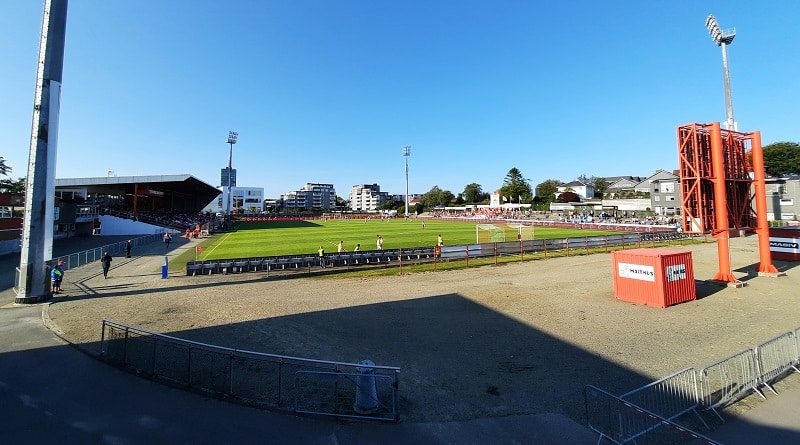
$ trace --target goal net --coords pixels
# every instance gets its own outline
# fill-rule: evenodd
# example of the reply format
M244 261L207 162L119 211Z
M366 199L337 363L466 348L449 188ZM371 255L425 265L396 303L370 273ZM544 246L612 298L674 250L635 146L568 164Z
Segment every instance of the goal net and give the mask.
M476 224L476 243L480 244L484 243L503 242L506 240L506 232L504 228L491 224Z
M486 243L511 241L534 240L534 226L528 226L517 223L515 224L476 224L476 240L477 244Z
M534 226L529 226L518 223L514 224L505 224L506 232L506 238L509 240L534 240Z

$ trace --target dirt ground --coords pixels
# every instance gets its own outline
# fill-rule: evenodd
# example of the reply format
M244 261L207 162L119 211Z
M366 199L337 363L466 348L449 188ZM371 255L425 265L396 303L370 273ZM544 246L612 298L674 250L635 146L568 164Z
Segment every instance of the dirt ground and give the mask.
M155 273L163 254L116 261L107 280L90 266L67 273L67 297L60 297L49 307L49 316L69 341L89 347L97 343L103 318L196 341L261 352L347 362L371 359L377 364L400 367L401 416L406 422L458 420L529 413L561 413L581 422L584 416L582 389L588 383L619 394L691 366L698 369L800 326L800 285L796 263L773 261L785 277L758 277L754 272L759 260L756 236L731 239L731 259L735 275L746 285L738 289L711 281L718 269L716 243L671 247L682 252L691 249L698 299L664 309L623 302L614 298L610 253L567 257L453 271L362 279L328 276L282 279L259 273L189 277L174 275L165 280Z

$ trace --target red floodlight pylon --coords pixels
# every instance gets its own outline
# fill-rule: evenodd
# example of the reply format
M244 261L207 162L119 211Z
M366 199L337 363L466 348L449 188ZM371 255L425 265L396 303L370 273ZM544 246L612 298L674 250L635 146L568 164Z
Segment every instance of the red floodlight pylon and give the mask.
M732 228L742 232L755 226L759 237L760 273L777 273L772 263L769 245L765 187L764 179L765 175L760 133L742 133L731 131L721 131L719 123L707 124L691 124L678 127L679 162L682 197L683 230L688 233L712 234L718 241L719 270L713 279L733 283L738 282L731 270L729 240ZM751 142L752 170L748 160L746 142ZM751 208L754 200L757 208Z
M710 134L712 169L713 178L712 179L714 195L713 203L715 215L715 226L711 234L717 239L718 247L718 259L719 269L713 280L733 283L738 281L732 272L730 260L730 249L729 245L730 229L728 214L728 205L726 193L726 181L723 144L719 122L711 123Z
M765 182L765 167L764 162L760 131L752 132L752 144L751 148L754 182L754 190L756 205L756 213L757 227L756 232L759 238L759 251L760 261L758 269L758 273L778 273L778 271L771 262L771 254L769 242L769 228L766 214L767 212Z

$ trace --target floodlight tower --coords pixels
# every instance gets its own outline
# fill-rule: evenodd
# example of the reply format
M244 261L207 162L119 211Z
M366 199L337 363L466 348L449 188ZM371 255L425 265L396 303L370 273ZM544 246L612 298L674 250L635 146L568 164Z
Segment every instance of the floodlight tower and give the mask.
M65 42L67 18L68 0L45 0L38 56L26 186L19 270L15 284L16 292L15 304L44 302L51 297L50 280L50 269L52 258L53 229L55 218L55 174Z
M227 215L230 220L231 217L231 194L232 190L231 186L232 180L232 152L233 146L237 141L238 136L238 132L233 131L229 131L229 134L227 142L230 147L229 153L228 172L228 180L227 187L228 185L227 202Z
M728 66L727 53L727 46L732 43L735 36L735 29L722 30L713 15L708 15L706 22L706 26L714 42L717 46L721 46L722 50L723 70L726 110L726 120L725 124L727 130L737 131L737 124L734 119L733 114L731 91Z
M409 195L408 164L408 158L410 155L410 146L404 146L403 149L403 155L405 159L405 176L406 182L405 205L405 216L408 217L409 213Z

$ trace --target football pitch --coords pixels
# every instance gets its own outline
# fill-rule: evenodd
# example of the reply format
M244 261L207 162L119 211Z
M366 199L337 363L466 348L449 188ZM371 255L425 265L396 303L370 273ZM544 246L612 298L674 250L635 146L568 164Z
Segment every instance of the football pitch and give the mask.
M321 245L327 253L337 253L337 244L343 240L345 251L353 251L358 243L362 251L376 250L376 242L379 234L384 238L383 249L391 249L435 246L440 234L445 245L476 244L476 223L442 220L424 220L416 219L391 219L386 220L359 220L238 222L236 231L217 234L202 242L202 251L197 254L197 260L225 259L304 254L316 254ZM613 231L569 229L548 227L526 227L523 232L523 239L545 239L607 235L618 233ZM512 225L494 224L504 229L506 242L517 240L518 229Z

